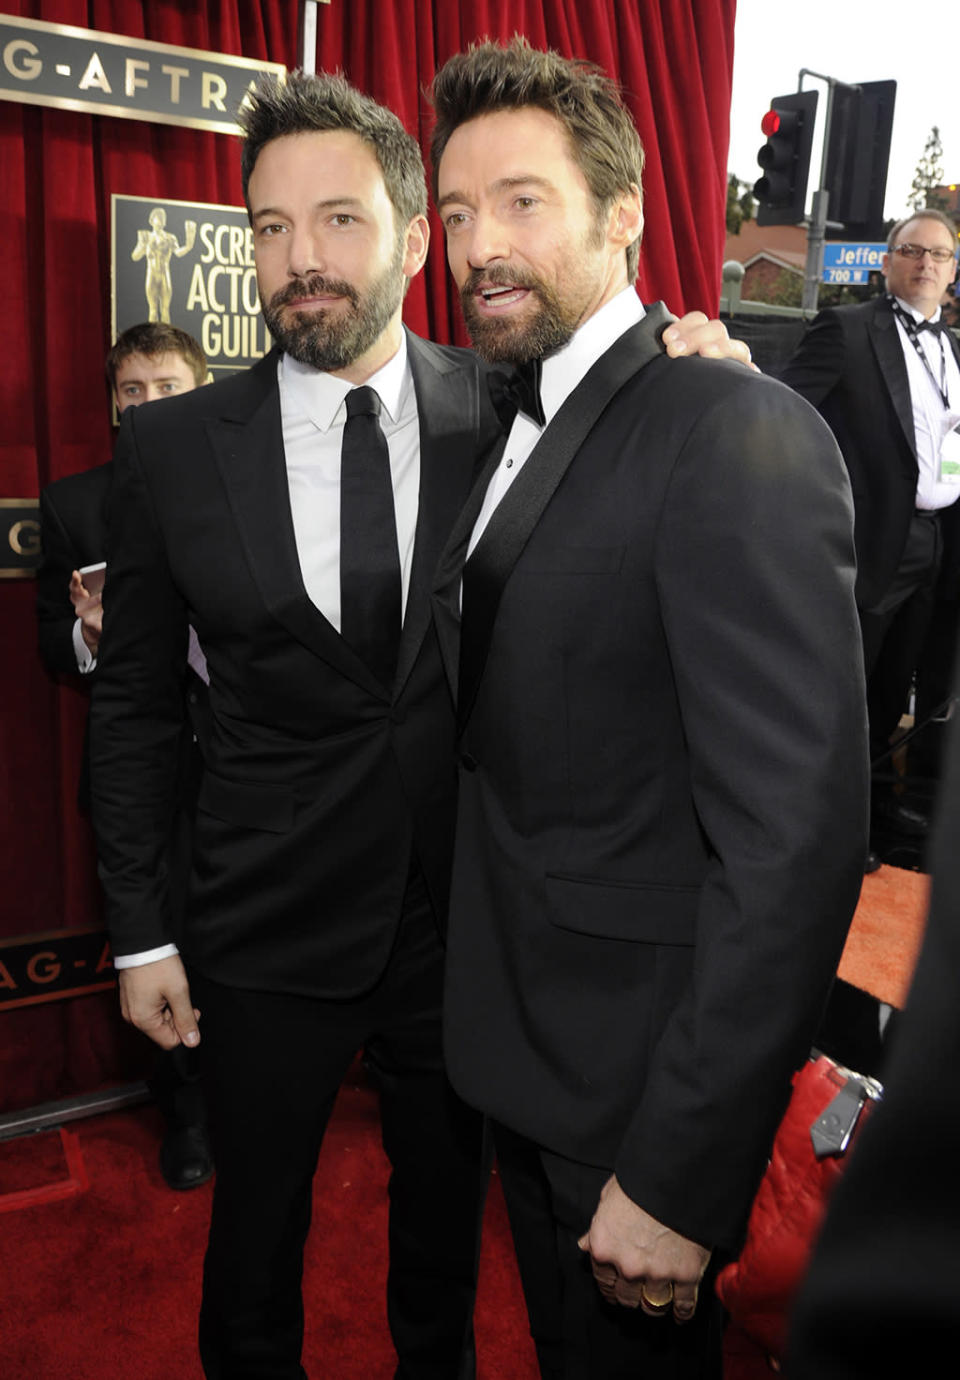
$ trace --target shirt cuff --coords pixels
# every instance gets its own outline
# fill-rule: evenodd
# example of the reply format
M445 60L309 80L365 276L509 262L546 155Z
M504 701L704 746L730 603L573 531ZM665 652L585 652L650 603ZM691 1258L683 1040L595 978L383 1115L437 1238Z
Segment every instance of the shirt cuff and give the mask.
M177 956L179 951L175 944L167 944L151 950L114 957L113 961L115 969L119 970L141 966L170 957Z
M96 658L93 654L83 638L82 631L82 620L77 618L73 626L72 637L79 674L88 674L96 668Z

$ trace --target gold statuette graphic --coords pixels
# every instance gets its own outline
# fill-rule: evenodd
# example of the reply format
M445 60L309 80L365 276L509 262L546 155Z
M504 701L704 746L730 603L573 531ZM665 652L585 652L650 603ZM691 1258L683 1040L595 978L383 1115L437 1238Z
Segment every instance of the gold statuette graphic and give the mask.
M181 246L176 236L166 230L166 211L161 207L155 207L149 214L149 227L138 230L137 244L130 254L133 261L146 260L145 294L150 322L162 322L170 324L170 305L172 296L171 257L180 258L191 252L194 246L197 228L196 220L184 221L185 243Z

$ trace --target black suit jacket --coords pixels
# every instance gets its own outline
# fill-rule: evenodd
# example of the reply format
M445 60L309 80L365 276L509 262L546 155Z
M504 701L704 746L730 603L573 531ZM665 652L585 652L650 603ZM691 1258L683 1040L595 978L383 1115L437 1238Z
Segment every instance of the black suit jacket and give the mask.
M73 637L76 614L68 593L72 571L105 559L114 466L109 462L93 469L55 481L42 490L40 500L43 558L37 577L38 644L44 663L53 674L79 674ZM177 744L177 803L192 818L201 768L201 751L209 736L208 698L205 683L188 666L181 669L182 692L186 698L187 718ZM89 722L85 732L77 802L84 814L90 809ZM98 677L99 663L81 678L84 689L90 690ZM174 861L178 874L176 893L182 897L185 881L180 855Z
M104 560L108 515L107 508L114 466L109 462L91 470L63 478L45 486L40 497L41 527L43 559L37 574L37 604L39 649L44 663L52 673L78 673L73 639L76 615L68 593L72 570Z
M915 510L918 467L911 397L902 346L889 299L881 298L858 306L826 309L817 316L781 375L781 380L814 405L834 432L850 476L855 512L855 537L858 565L857 602L863 609L875 606L890 585L902 555L911 518ZM946 570L953 571L958 555L958 504L945 513ZM951 333L943 337L960 362L960 352Z
M867 757L848 482L835 443L813 410L782 386L727 363L667 360L655 339L655 310L602 357L563 406L494 515L464 571L463 647L455 645L461 557L481 501L482 483L454 532L440 572L436 610L451 671L459 660L462 729L459 820L451 901L445 1022L449 1072L461 1095L536 1142L577 1160L615 1169L627 1193L670 1227L709 1243L735 1244L788 1091L790 1074L805 1056L859 891L865 847Z
M953 725L932 860L933 886L927 930L904 1015L896 1031L884 1098L865 1127L831 1205L798 1304L785 1372L797 1380L898 1380L905 1376L946 1374L953 1366L942 1358L956 1354L960 1333L957 1263L960 1252L960 1121L956 1073L960 1060L960 856L955 842L960 807L960 736Z
M437 558L470 485L477 457L497 426L473 355L407 337L419 411L421 482L414 557L395 684L381 685L307 597L298 563L282 440L275 353L244 374L164 403L127 411L121 427L100 673L93 706L94 812L110 924L118 954L150 949L169 938L168 898L160 859L162 818L170 803L165 747L180 725L175 669L184 658L188 621L195 626L209 663L212 729L199 801L190 902L183 944L187 960L214 980L245 987L343 998L368 989L383 971L395 933L413 851L418 856L438 915L445 913L454 812L453 717L430 616L429 594Z

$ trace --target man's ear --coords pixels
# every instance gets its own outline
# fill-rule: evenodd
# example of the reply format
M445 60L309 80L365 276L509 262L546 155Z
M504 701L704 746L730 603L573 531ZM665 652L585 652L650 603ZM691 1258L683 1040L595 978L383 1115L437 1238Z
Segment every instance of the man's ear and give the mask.
M626 249L642 236L644 221L640 188L635 184L631 184L630 189L619 194L613 204L608 221L607 235L611 244L618 248Z
M426 259L429 245L430 231L426 216L419 215L412 218L407 227L405 234L405 250L403 264L403 270L408 279L413 279L422 269Z

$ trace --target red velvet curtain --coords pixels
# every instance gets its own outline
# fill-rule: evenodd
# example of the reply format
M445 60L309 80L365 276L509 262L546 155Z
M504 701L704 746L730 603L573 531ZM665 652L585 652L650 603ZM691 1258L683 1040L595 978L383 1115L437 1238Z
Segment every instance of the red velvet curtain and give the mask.
M241 204L237 146L230 136L0 101L0 183L6 231L0 266L6 357L0 379L0 497L34 497L49 480L100 464L113 447L102 361L110 342L109 215L111 193ZM596 61L622 82L647 151L646 222L639 289L644 301L662 297L672 309L716 310L723 245L727 142L735 0L390 0L334 0L318 7L318 67L343 70L350 80L396 110L426 147L431 119L423 91L438 63L474 39L524 33L532 43ZM99 905L90 835L74 804L86 701L78 687L52 683L36 658L32 581L0 582L0 644L5 675L0 717L0 938L98 924ZM0 1111L96 1086L139 1069L141 1047L121 1033L113 992L0 1013ZM295 65L300 6L279 0L5 0L5 13ZM466 339L448 283L439 228L434 219L434 254L408 299L406 316L412 328L442 341Z

